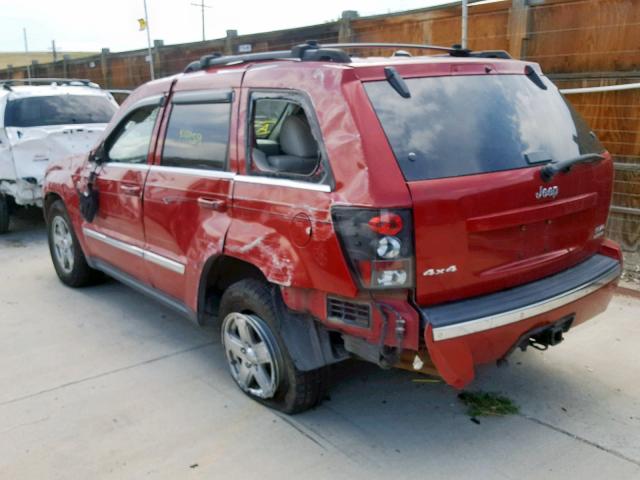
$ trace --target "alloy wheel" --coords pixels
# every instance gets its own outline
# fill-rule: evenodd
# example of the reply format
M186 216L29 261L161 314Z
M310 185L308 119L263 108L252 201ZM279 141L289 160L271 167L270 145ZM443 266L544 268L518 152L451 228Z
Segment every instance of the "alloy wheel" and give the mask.
M231 373L237 384L248 394L265 399L275 396L279 381L278 365L275 354L277 346L275 339L268 329L264 321L254 315L232 312L224 319L222 330L222 342Z
M66 220L62 217L58 215L53 218L52 223L52 240L54 248L54 253L58 264L64 273L68 274L72 272L74 264L74 248L73 239L70 228Z

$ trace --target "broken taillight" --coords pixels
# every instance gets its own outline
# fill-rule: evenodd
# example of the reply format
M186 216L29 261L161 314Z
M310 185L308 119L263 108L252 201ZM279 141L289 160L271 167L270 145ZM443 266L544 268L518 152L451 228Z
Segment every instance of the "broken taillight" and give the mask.
M385 212L370 219L368 223L369 227L375 232L384 235L395 235L401 231L403 227L402 217L396 213Z
M376 209L345 207L333 207L332 214L335 228L349 263L361 287L367 289L387 289L410 288L414 286L414 257L411 213L410 209Z

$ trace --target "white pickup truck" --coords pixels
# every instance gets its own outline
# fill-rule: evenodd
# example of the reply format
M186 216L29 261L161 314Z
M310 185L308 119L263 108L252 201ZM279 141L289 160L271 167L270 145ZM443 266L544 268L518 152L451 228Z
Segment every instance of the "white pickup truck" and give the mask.
M42 182L48 162L59 157L85 153L91 149L119 106L111 94L88 80L64 79L32 79L18 81L14 80L0 81L0 234L9 231L10 214L16 206L42 206Z

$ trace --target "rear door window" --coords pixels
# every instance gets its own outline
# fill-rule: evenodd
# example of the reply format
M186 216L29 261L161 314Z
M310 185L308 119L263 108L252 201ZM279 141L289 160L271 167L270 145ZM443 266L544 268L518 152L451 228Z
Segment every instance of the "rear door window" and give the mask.
M7 127L28 127L73 124L108 123L116 110L116 106L106 96L90 95L75 95L66 94L62 95L19 98L8 101L5 123Z
M396 93L387 81L366 82L365 88L405 177L409 181L460 176L529 167L535 164L553 160L560 161L585 153L602 152L602 147L594 135L548 79L541 77L548 89L541 89L524 75L484 75L480 76L454 76L405 79L412 97L404 98Z
M174 104L171 111L162 156L161 165L169 166L221 170L225 169L227 156L231 107L231 103L204 103L202 104Z

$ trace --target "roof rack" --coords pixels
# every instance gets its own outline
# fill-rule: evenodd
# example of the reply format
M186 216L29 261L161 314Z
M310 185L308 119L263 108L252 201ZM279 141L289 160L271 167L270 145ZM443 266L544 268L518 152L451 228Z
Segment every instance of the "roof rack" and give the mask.
M453 54L459 53L463 56L471 51L464 49L457 45L450 47L428 44L389 43L356 43L341 43L322 45L331 48L377 48L375 49L384 48L406 48L441 51L447 52Z
M94 88L100 88L100 86L88 79L68 78L24 78L22 79L16 79L0 80L0 85L4 88L9 90L17 83L25 85L48 85L55 84L71 86L84 86Z
M507 52L501 51L474 52L457 45L450 47L422 44L388 43L346 43L320 44L316 41L312 40L297 45L288 50L243 54L224 56L219 53L215 53L203 56L198 60L190 63L183 72L187 73L214 66L226 66L250 62L277 60L320 61L329 61L341 63L351 63L351 57L342 49L349 48L391 48L433 50L445 52L452 56L463 57L511 58Z
M473 51L469 49L464 49L461 45L457 44L449 47L427 44L386 43L338 43L336 44L326 44L322 47L335 48L387 48L410 49L433 50L447 52L450 56L459 57L499 58L508 59L512 58L508 52L501 50ZM407 52L401 50L394 53L394 56L403 56L401 57L412 56Z
M218 53L203 56L200 60L189 64L185 70L186 73L213 66L225 66L249 62L276 60L282 60L286 59L304 61L329 61L341 63L348 63L351 61L350 56L340 49L328 48L315 41L307 41L306 43L297 45L289 50L284 50L246 54L223 56Z

